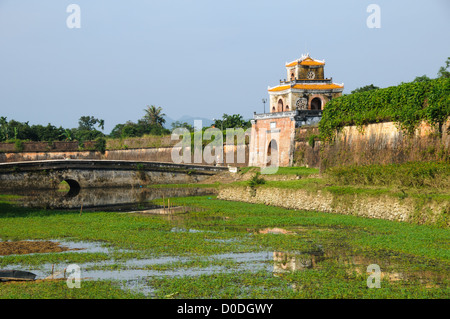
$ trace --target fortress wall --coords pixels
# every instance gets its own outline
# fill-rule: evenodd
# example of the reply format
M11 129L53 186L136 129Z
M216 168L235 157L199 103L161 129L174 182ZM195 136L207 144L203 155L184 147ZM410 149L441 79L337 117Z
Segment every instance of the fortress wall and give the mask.
M401 163L413 161L435 161L450 160L450 139L449 130L450 120L443 126L442 135L437 134L435 128L422 122L413 136L408 136L401 131L394 122L369 124L362 127L352 126L346 126L337 134L334 143L324 143L316 140L313 147L309 144L309 137L315 131L306 132L300 128L296 130L297 137L295 145L294 160L296 166L305 166L325 168L333 166L346 165L359 165L380 164Z
M42 151L6 152L0 153L0 163L43 160L72 159L93 159L116 160L145 161L165 162L172 163L172 147L163 147L159 148L143 148L120 150L107 150L104 155L97 151ZM238 163L238 147L234 145L224 145L224 165L241 166L248 166L248 145L239 147L244 156L239 158L244 163ZM197 164L209 164L204 161L201 163Z

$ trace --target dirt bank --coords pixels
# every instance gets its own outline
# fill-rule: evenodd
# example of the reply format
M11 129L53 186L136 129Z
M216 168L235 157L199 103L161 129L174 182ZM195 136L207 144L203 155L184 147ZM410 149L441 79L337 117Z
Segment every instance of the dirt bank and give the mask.
M35 253L44 253L61 252L71 250L75 250L59 245L61 244L57 242L47 241L18 241L14 242L0 242L0 256L13 255L19 255Z

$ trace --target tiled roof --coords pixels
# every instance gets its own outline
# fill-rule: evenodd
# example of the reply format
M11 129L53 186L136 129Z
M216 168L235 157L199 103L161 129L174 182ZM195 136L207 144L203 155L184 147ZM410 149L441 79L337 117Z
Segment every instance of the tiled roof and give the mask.
M271 88L268 89L269 92L274 92L283 91L291 88L295 89L312 90L328 90L342 88L345 86L337 84L332 83L334 84L295 84L294 86L288 85L284 85L278 86Z
M286 63L286 67L292 67L298 65L298 64L303 65L325 65L325 61L316 60L312 58L308 55L303 55L300 59L293 61L289 63Z

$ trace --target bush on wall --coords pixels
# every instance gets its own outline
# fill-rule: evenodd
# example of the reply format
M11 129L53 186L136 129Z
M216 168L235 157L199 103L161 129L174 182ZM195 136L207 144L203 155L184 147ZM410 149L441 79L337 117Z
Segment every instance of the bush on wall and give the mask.
M443 124L450 115L450 78L439 78L431 81L405 83L401 85L343 96L328 102L323 112L323 116L319 124L320 135L322 140L332 140L336 132L339 132L342 127L348 125L355 125L360 126L368 124L389 121L397 122L402 130L408 134L413 134L420 122L425 121L432 125L437 125L441 134Z

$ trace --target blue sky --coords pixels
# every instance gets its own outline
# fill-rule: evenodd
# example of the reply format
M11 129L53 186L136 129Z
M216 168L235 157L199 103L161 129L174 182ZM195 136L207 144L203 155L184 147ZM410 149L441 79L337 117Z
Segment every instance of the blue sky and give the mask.
M262 98L267 98L267 86L273 86L286 77L284 64L308 52L312 57L326 60L325 74L336 82L345 84L345 93L368 84L384 87L410 81L420 75L434 76L450 54L450 0L413 1L347 0L292 1L238 0L223 1L189 0L149 1L139 0L118 1L110 0L0 0L0 115L34 124L48 124L66 127L76 127L79 116L92 115L105 120L105 132L109 133L116 124L141 118L146 105L160 105L169 117L176 119L184 115L195 117L218 118L224 113L238 113L249 119L256 110L259 114L263 109ZM66 27L67 6L73 3L81 7L81 29L70 29ZM381 29L369 29L365 23L369 15L366 10L371 2L381 7Z

